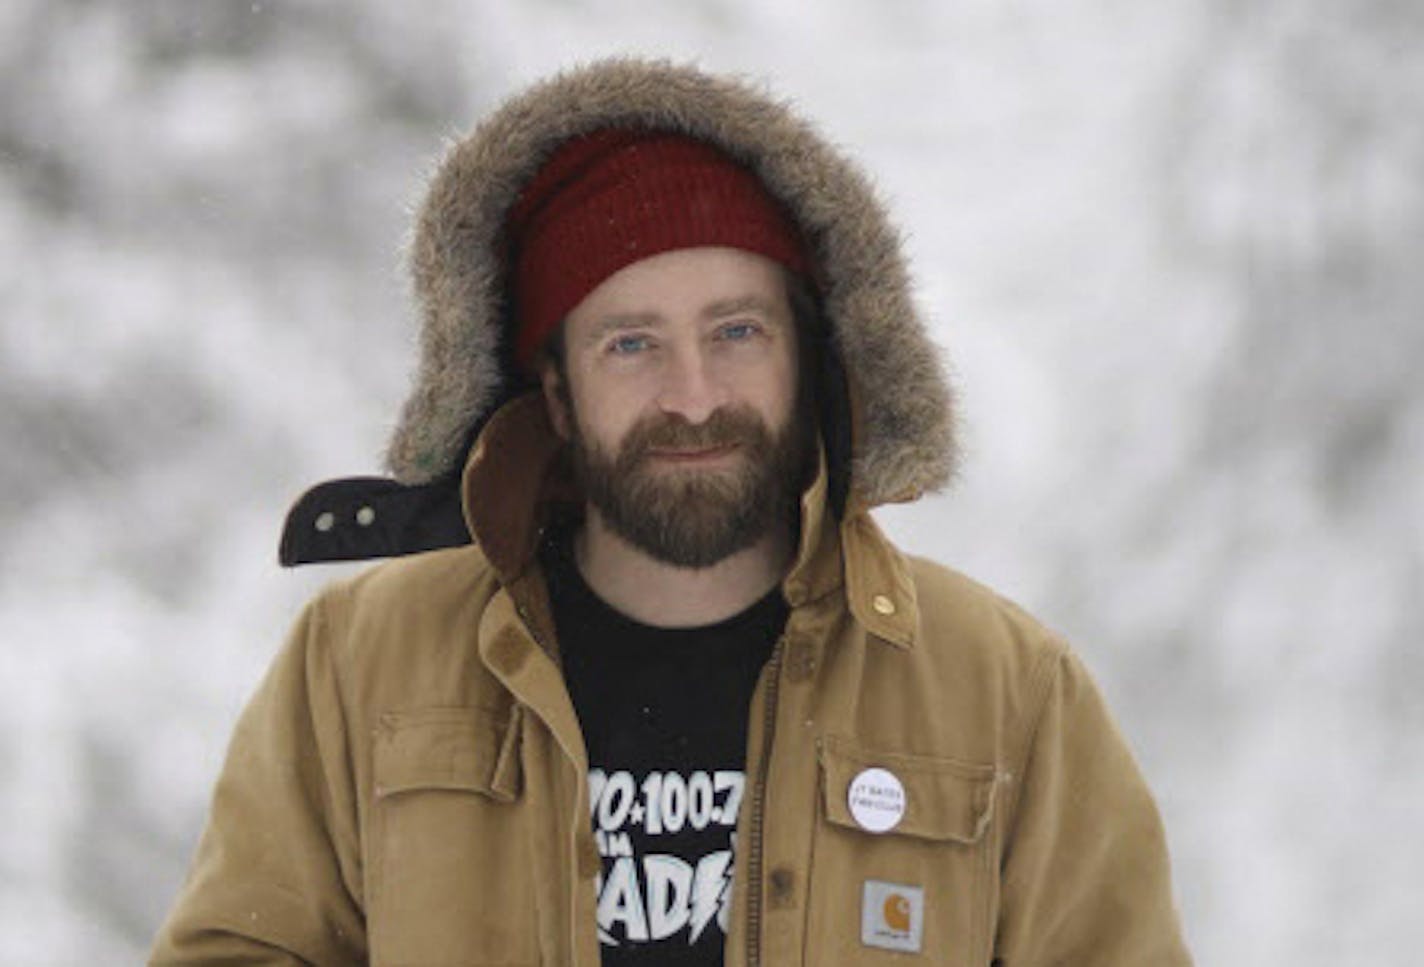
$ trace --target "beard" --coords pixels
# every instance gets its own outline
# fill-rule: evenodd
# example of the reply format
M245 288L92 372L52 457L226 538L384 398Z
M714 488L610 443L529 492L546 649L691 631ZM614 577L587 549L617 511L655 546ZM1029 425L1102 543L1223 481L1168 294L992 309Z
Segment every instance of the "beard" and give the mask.
M752 546L776 528L793 526L808 464L811 434L805 406L797 405L784 425L773 431L751 407L720 407L702 424L693 424L678 415L653 414L635 424L612 454L582 434L576 414L571 422L570 448L574 472L586 498L613 532L658 561L684 568L705 568ZM700 451L734 447L733 464L716 468L660 466L656 451Z

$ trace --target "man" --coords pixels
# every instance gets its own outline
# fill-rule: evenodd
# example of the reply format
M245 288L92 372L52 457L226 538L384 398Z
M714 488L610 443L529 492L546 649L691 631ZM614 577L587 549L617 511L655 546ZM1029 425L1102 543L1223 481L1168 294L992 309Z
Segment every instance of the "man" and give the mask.
M913 499L948 478L953 456L948 386L911 303L895 236L862 175L785 108L739 83L664 64L614 60L558 77L513 100L449 153L419 216L412 261L425 324L420 375L389 453L397 481L343 480L314 489L292 511L282 549L285 562L412 554L335 585L311 604L239 723L189 879L157 941L153 963L596 964L1188 964L1171 898L1163 835L1152 799L1083 667L1065 646L1016 607L954 572L898 553L869 516L876 504Z

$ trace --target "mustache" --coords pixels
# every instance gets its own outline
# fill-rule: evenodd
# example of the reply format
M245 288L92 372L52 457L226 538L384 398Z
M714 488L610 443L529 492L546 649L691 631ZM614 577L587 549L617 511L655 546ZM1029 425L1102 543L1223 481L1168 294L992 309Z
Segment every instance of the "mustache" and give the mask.
M709 449L740 444L751 446L767 441L768 432L761 418L748 407L724 407L716 410L703 422L694 424L681 415L673 414L649 416L630 429L622 448L622 459L637 460L651 451L664 449L687 450Z

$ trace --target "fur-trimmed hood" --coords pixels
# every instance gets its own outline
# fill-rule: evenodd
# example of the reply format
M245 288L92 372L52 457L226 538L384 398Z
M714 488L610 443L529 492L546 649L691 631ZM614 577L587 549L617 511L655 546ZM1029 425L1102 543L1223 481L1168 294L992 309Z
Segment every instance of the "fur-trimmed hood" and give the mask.
M389 446L387 467L402 484L425 484L460 467L473 432L518 386L505 341L506 290L500 233L507 208L555 147L571 137L611 125L670 130L710 142L753 169L796 218L818 264L822 306L848 380L852 416L849 493L861 507L913 499L948 482L955 460L951 393L942 364L913 303L899 239L869 181L857 167L784 104L742 81L660 61L613 59L560 74L517 95L450 148L431 183L415 224L409 259L422 321L420 367Z

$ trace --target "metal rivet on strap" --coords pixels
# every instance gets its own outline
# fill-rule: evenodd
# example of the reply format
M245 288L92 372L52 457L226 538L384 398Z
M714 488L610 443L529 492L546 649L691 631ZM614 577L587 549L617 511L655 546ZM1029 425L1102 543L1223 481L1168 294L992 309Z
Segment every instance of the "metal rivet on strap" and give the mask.
M335 515L328 511L318 515L315 520L315 528L319 531L324 532L329 531L335 526Z
M374 509L369 506L363 506L356 512L356 522L363 527L371 525L374 521L376 516Z

